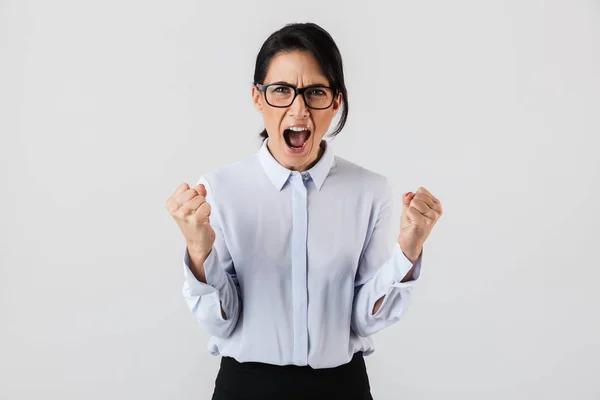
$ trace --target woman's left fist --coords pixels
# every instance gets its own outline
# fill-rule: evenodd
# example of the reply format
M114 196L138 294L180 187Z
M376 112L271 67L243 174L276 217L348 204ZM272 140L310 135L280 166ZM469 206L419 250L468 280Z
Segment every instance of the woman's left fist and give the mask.
M400 230L398 241L404 254L414 263L420 255L425 241L429 235L434 225L441 216L443 212L441 202L426 189L421 186L416 193L409 192L404 194Z

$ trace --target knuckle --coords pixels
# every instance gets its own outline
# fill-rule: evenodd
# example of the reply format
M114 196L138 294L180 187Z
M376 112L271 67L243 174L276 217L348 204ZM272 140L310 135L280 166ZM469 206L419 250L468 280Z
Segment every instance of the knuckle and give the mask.
M167 202L166 207L167 209L171 215L174 215L177 210L177 207L175 203L171 202Z
M424 202L428 200L429 198L430 197L426 194L421 192L417 196L419 197L416 197L420 200L424 201Z
M200 206L199 208L203 211L202 212L206 214L206 215L210 215L211 209L211 207L209 203L205 202L203 202Z

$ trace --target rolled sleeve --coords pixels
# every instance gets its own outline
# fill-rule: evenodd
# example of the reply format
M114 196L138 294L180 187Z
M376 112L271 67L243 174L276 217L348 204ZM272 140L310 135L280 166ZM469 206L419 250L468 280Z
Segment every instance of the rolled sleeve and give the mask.
M204 263L204 267L206 278L206 283L200 281L192 274L190 267L191 263L187 245L184 252L183 268L184 280L182 292L188 306L204 330L213 336L220 337L229 337L235 328L241 311L241 302L239 285L233 262L226 245L217 213L217 208L212 195L212 190L207 180L203 178L197 183L203 183L207 189L207 198L212 210L210 223L216 233L215 242ZM221 307L225 313L225 319L221 312Z
M352 328L358 336L369 336L399 320L410 304L414 281L420 278L423 252L415 262L411 281L402 282L402 280L413 267L413 263L405 256L397 241L390 249L390 240L389 233L391 225L392 209L392 191L386 179L386 189L379 206L379 211L376 216L372 233L367 242L360 261L355 282L355 294L352 315ZM372 312L377 302L382 296L386 296L376 313Z

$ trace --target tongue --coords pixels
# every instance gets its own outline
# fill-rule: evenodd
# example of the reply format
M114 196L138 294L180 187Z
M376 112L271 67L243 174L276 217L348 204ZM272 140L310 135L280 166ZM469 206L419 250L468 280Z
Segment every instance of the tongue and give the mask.
M307 131L289 131L289 140L293 147L302 147L307 138Z

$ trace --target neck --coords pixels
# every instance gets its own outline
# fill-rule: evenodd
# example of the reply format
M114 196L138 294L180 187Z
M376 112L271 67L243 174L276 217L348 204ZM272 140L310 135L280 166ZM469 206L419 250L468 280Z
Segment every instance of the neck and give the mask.
M319 144L319 150L315 160L309 164L306 168L302 168L297 171L302 172L303 172L310 169L311 168L319 161L322 156L324 152L324 147Z

